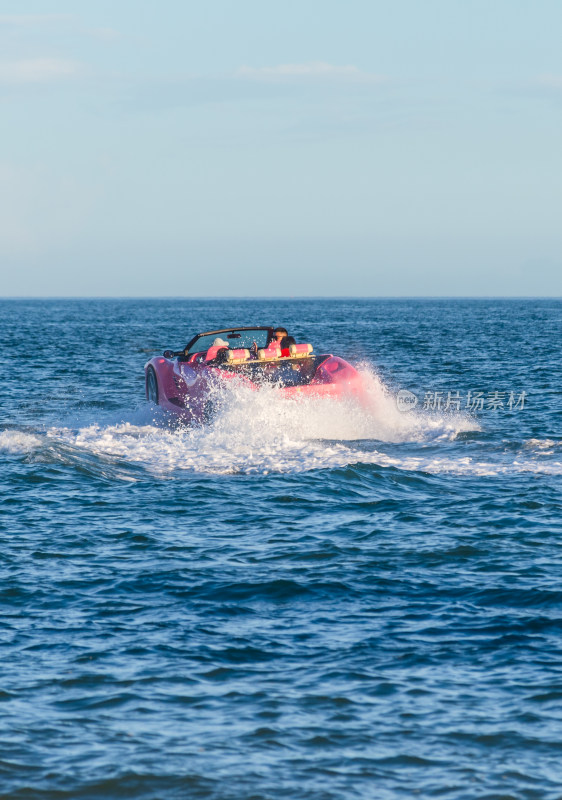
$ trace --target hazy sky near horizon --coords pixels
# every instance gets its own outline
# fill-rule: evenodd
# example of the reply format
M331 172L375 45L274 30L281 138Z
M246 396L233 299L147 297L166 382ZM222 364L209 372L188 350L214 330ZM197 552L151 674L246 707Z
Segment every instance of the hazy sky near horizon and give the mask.
M562 4L557 0L396 0L392 3L375 0L208 0L204 3L144 0L0 0L0 97L2 120L0 163L0 296L93 296L489 295L562 296Z

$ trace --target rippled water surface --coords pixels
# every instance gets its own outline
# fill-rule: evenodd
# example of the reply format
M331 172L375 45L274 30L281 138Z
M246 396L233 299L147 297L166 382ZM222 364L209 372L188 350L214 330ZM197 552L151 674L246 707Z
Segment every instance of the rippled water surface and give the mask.
M1 541L0 798L218 798L237 800L269 798L562 798L562 748L561 301L142 300L0 301L0 334L4 366L0 404ZM180 428L144 401L144 362L167 347L179 348L198 330L250 324L284 324L299 341L312 342L317 352L335 352L360 367L368 390L368 403L284 400L269 386L259 393L232 389L218 418L208 427ZM418 400L412 411L398 409L397 393L407 388Z

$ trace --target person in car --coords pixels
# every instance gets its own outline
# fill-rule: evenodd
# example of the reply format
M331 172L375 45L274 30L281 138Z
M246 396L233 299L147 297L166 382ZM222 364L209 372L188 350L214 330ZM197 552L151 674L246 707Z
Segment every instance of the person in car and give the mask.
M280 345L281 342L284 337L288 336L288 332L286 328L280 326L280 327L275 328L270 344L276 342Z
M279 345L281 349L281 356L290 356L290 349L289 351L290 345L296 344L296 339L292 336L286 335L280 340Z
M206 356L208 363L217 364L225 363L228 358L229 343L221 338L220 337L216 337L208 351Z

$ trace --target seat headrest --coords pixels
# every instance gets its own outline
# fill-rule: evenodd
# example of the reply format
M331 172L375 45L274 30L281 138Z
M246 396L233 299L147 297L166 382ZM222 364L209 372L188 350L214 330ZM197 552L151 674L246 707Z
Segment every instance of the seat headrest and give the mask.
M231 364L240 363L247 361L250 357L250 350L241 348L243 349L228 350L227 363Z
M291 357L305 357L311 354L313 350L313 346L310 344L291 344L289 347L289 353Z
M258 352L258 360L271 360L279 358L281 355L281 350L277 342L271 342L267 348L259 349Z

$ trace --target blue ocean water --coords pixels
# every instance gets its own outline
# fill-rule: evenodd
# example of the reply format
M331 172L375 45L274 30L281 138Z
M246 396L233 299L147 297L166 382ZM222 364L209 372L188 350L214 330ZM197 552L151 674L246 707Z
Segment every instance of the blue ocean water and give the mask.
M562 416L561 300L163 300L0 300L0 335L4 365L0 406L0 798L171 798L351 800L357 798L562 798ZM184 345L197 330L252 324L284 324L298 339L359 364L369 391L369 403L283 400L273 389L247 393L234 388L209 427L179 428L144 400L143 364L151 355ZM399 404L405 389L415 397L415 408Z

